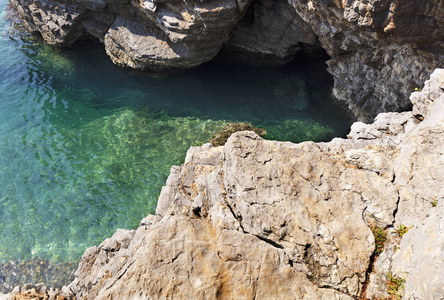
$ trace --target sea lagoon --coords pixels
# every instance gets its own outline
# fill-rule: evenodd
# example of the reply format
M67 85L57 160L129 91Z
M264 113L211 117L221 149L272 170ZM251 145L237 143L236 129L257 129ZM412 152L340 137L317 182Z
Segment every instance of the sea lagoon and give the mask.
M188 147L204 144L228 122L247 122L267 130L266 139L297 142L309 140L324 141L347 134L352 121L343 107L335 103L331 92L333 83L323 61L311 59L296 60L284 66L259 68L233 62L222 56L196 69L166 74L143 72L122 68L112 64L100 43L88 41L80 42L67 49L54 49L44 44L41 37L20 31L7 21L7 0L0 1L0 292L7 292L16 284L34 281L60 286L70 281L77 262L88 247L99 244L119 228L133 229L137 227L141 219L155 211L157 199L172 166L183 163Z

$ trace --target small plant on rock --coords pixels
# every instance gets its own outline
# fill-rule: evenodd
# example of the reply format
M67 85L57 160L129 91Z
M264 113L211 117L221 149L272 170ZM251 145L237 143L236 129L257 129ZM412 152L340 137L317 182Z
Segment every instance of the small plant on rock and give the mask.
M432 206L432 207L436 207L437 205L437 197L435 194L433 201L431 202Z
M405 281L406 280L400 277L396 276L395 276L390 273L388 273L388 278L387 285L388 289L387 292L391 297L391 299L401 299L400 292L400 291L403 287L403 285Z
M413 226L409 227L408 227L403 224L399 224L397 229L395 231L398 235L401 239L402 238L404 234L408 232Z
M381 228L375 226L370 228L374 236L375 240L375 247L374 254L377 258L383 251L385 242L387 241L387 231Z

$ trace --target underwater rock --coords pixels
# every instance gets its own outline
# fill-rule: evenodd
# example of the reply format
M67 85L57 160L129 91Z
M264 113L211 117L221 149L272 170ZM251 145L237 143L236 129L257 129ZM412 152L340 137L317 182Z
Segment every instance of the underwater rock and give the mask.
M280 81L274 91L274 94L280 98L285 103L289 103L289 107L296 110L303 110L307 108L310 104L310 96L309 91L307 85L305 81L296 76L292 76L281 80Z
M32 260L26 261L18 261L0 262L0 293L3 292L3 293L11 291L14 287L28 283L40 283L53 286L60 288L70 282L74 279L74 272L79 262L54 263L48 260L40 258L33 258Z
M215 147L219 146L223 146L231 135L236 132L241 131L250 130L248 131L253 131L260 136L262 136L266 135L267 131L263 128L258 128L253 126L253 125L246 123L228 123L224 125L224 127L220 129L220 131L215 134L209 139L209 143L210 143Z

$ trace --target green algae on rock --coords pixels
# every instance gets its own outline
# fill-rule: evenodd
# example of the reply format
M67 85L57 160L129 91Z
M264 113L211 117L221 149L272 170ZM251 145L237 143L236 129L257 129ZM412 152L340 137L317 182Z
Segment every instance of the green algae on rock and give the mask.
M263 137L266 139L282 140L288 140L292 142L315 141L315 142L328 140L329 136L331 136L334 131L330 126L309 119L301 120L295 119L290 120L285 120L280 122L274 126L267 127L267 135Z
M31 282L42 283L49 286L58 286L60 287L69 283L74 279L74 272L79 262L66 262L57 264L45 259L37 258L32 259L27 261L18 261L0 262L0 293L8 292L18 285Z
M209 139L209 141L212 145L216 147L219 146L223 146L231 135L236 132L241 131L253 131L257 134L262 137L267 133L266 129L262 128L258 128L252 125L253 124L243 123L228 123Z

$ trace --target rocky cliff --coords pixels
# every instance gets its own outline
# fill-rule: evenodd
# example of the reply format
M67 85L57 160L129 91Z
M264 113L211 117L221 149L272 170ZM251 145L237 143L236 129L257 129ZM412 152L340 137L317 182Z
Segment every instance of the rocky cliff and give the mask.
M204 1L188 0L182 1L167 0L9 0L28 29L41 33L46 42L57 47L68 46L84 36L93 36L103 42L107 53L116 64L139 69L153 69L190 68L212 59L225 44L229 48L287 59L292 58L302 48L310 50L321 45L331 58L328 62L330 72L335 78L334 95L348 105L350 109L359 120L370 121L380 112L404 110L410 108L409 94L421 85L435 68L444 66L444 5L441 0L415 0L409 1L387 0L266 0L210 0Z
M139 69L157 69L188 68L198 65L211 59L219 52L223 42L227 40L232 29L245 12L250 4L250 0L194 1L120 0L90 0L72 1L10 0L11 4L28 29L39 32L48 44L58 47L70 45L80 38L87 36L93 36L103 42L107 53L116 64Z
M434 72L422 91L411 94L414 111L379 114L373 124L355 123L347 139L335 139L328 143L307 142L299 144L264 140L252 132L246 131L232 134L225 146L213 147L209 144L189 149L184 165L174 167L160 196L156 214L146 217L136 230L118 230L113 237L85 252L72 283L63 289L65 296L80 299L161 299L170 298L201 299L359 299L442 299L444 295L443 257L444 233L444 70L439 69ZM35 293L36 287L32 286L16 296Z
M378 112L403 110L411 106L408 97L415 88L420 88L434 68L444 66L444 5L442 1L415 0L409 1L387 0L312 0L308 1L290 0L291 4L305 21L310 24L322 44L332 59L328 61L329 71L334 76L335 82L334 94L337 98L346 102L356 117L369 122Z

